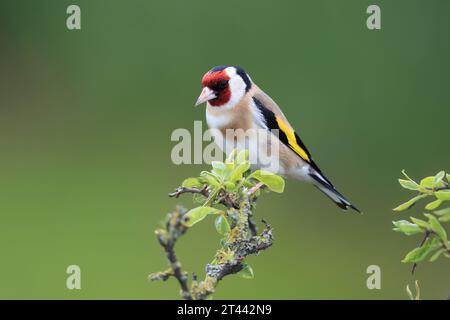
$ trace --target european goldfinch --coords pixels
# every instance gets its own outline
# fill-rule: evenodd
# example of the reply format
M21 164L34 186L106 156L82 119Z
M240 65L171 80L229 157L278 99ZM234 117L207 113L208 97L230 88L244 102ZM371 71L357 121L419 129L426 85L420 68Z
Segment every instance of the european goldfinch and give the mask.
M226 141L231 138L226 133L240 129L246 131L250 129L266 130L273 139L273 132L277 132L276 139L279 154L277 158L279 162L275 173L288 177L294 178L311 183L331 199L336 205L345 210L349 208L361 212L335 189L333 185L325 176L313 160L309 151L291 126L278 105L254 83L247 73L241 67L224 65L213 68L204 75L201 82L202 90L195 106L206 102L206 118L208 126L213 132L214 139L227 155L236 147L240 149L247 148L252 152L262 153L268 145L263 145L255 140L247 140L245 144L236 141L236 136L232 137L232 141Z

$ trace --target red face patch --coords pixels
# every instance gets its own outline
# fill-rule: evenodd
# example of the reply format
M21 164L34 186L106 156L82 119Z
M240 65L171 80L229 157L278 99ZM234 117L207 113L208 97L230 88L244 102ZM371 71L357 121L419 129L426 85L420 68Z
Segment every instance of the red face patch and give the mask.
M230 78L227 74L225 70L214 72L210 72L206 73L202 79L202 87L208 87L216 93L217 97L208 101L210 105L218 107L223 105L227 103L230 99L231 95L231 91L228 84L225 88L216 89L220 86L221 82L230 80Z

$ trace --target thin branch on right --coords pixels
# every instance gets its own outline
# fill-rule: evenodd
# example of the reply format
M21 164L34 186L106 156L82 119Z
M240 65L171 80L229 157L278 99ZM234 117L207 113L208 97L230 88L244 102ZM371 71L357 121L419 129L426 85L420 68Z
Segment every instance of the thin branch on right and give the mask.
M422 239L417 247L408 252L402 261L404 263L412 263L412 267L411 271L414 275L418 264L429 257L430 263L436 260L441 256L450 258L450 243L444 225L450 221L450 207L442 208L441 206L450 200L450 175L442 171L433 176L425 177L418 183L409 177L404 170L402 172L406 179L399 179L399 182L402 187L416 192L415 196L392 210L399 212L410 209L416 205L422 199L432 199L425 207L426 213L422 213L425 219L421 219L414 217L410 217L410 221L406 220L393 221L394 226L393 230L404 234L408 236L413 235L422 234ZM408 296L412 296L409 287L407 287ZM416 288L418 291L418 285L416 282Z

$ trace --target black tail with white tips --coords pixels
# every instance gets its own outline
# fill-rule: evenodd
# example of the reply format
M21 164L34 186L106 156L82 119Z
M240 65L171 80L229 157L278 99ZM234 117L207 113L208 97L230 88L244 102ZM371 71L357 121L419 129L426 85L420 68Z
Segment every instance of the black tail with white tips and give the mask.
M321 191L331 199L336 205L345 210L349 208L353 209L359 213L361 213L360 210L350 203L343 195L339 193L328 179L318 172L312 172L308 175L315 181L314 185Z

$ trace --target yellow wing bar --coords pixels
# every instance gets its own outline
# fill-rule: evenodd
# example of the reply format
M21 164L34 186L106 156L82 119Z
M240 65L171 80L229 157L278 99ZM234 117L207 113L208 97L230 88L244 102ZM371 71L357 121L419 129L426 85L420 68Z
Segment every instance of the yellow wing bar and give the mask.
M298 154L301 158L311 164L311 160L307 151L307 150L300 146L297 140L295 133L280 117L276 116L276 119L278 126L282 132L286 135L287 141L292 150Z

